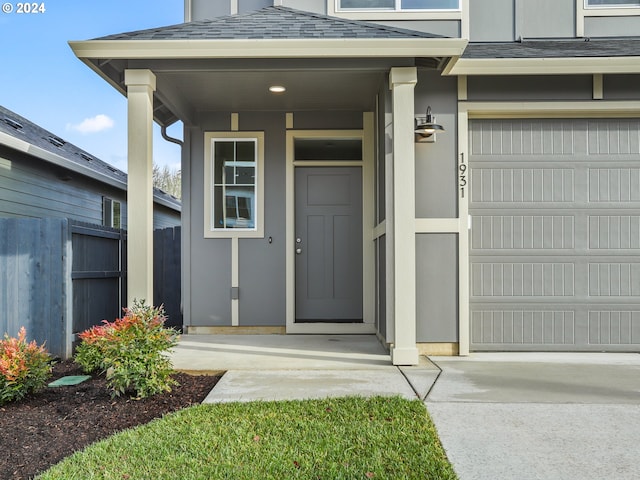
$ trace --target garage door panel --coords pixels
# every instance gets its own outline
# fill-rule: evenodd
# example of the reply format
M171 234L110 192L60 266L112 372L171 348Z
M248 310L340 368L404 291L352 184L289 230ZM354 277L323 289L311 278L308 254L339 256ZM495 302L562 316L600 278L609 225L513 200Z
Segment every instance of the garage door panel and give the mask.
M488 263L471 263L471 300L486 297L490 298L501 297L561 297L574 296L575 288L575 267L573 263L542 263L536 262Z
M471 339L472 343L480 345L497 345L528 346L548 344L555 345L575 345L576 329L575 312L571 310L560 310L518 309L516 310L490 310L474 311L472 315L472 326Z
M640 346L640 121L636 119L608 120L480 120L471 122L470 195L471 230L470 235L470 272L471 348L476 350L637 351Z
M575 217L567 215L477 215L472 218L471 239L471 250L527 250L531 249L548 250L561 250L572 249L576 246L574 241L575 233Z
M570 202L574 202L575 180L574 170L567 168L476 168L471 171L471 202L498 203L508 202L513 203Z

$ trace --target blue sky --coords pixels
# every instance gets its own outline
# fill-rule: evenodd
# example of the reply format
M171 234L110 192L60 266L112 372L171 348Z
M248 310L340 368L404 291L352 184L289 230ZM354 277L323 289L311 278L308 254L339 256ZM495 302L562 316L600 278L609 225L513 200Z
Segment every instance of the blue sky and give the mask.
M184 17L183 0L46 0L37 4L44 4L45 13L20 14L16 12L19 2L12 0L0 0L2 7L0 14L0 104L118 168L126 171L127 148L126 99L74 56L67 42L71 40L86 40L110 34L181 23ZM175 169L181 164L179 147L162 139L157 125L154 129L154 162ZM169 129L170 135L180 137L182 133L179 125ZM4 14L7 2L13 8L13 12Z

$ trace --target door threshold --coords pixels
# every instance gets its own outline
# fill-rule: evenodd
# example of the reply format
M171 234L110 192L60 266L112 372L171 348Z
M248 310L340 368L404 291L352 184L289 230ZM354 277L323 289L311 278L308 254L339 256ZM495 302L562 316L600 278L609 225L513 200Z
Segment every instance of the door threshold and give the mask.
M375 334L376 330L375 325L371 323L294 323L286 325L286 334Z

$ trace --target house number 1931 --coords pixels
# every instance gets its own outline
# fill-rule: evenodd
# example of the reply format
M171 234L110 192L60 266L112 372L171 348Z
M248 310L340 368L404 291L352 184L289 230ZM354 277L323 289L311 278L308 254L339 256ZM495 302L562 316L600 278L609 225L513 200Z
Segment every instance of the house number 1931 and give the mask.
M467 165L464 159L464 153L460 153L460 162L458 167L459 185L460 192L461 198L465 198L465 191L467 187L468 183L467 176Z

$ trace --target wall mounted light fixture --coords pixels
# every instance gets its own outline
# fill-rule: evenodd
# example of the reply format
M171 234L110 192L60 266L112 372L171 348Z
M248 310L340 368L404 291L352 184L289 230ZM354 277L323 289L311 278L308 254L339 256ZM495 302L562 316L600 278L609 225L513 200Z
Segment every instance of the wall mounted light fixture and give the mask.
M416 116L415 121L415 128L414 130L416 142L428 142L432 143L435 142L435 133L440 132L444 132L445 130L442 125L435 123L435 118L431 113L431 107L428 105L425 117Z

